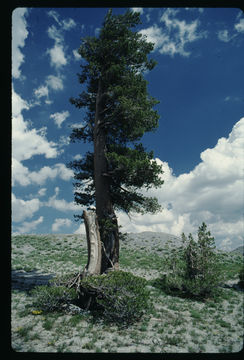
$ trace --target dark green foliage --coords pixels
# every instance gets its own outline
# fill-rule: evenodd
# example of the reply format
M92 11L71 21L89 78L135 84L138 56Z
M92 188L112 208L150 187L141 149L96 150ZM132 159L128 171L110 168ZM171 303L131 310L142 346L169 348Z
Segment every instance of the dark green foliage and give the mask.
M244 288L244 264L243 264L239 274L239 278L240 282L239 280L239 286L243 288Z
M137 212L141 213L148 212L154 213L160 209L157 199L148 197L137 191L142 187L148 188L161 186L163 182L160 177L163 168L153 159L153 152L147 152L139 141L145 132L154 131L158 126L159 114L152 108L159 102L147 93L147 82L143 77L143 72L152 70L157 63L147 57L153 49L153 44L146 41L146 37L133 30L141 22L139 14L128 10L122 15L113 15L111 9L106 16L98 38L94 37L83 38L78 52L83 60L81 67L82 71L79 75L79 81L85 89L77 98L71 98L70 102L78 108L83 108L87 111L83 121L84 127L74 128L70 137L71 141L94 142L95 115L99 116L99 127L106 135L106 146L105 153L107 164L107 172L102 175L109 179L111 199L114 209L122 210L126 212ZM80 160L71 162L67 165L75 171L75 203L87 206L96 205L95 193L93 152L89 152ZM96 104L99 85L101 89L100 112L96 114Z
M153 152L147 153L141 144L136 144L133 149L119 145L113 145L109 146L110 151L107 155L109 166L108 175L111 174L111 194L115 209L121 209L128 213L132 211L140 213L154 213L161 209L156 198L152 198L146 197L134 189L144 188L148 189L161 186L163 182L158 176L162 168L153 159Z
M103 317L106 321L124 324L129 324L139 320L144 313L150 308L149 300L150 292L146 287L147 283L145 279L135 276L130 273L122 271L114 271L106 274L88 277L83 280L80 286L81 297L80 301L82 302L87 296L92 296L93 301L91 309L99 309L102 313Z
M63 309L63 305L74 301L77 297L76 291L73 289L69 289L64 286L55 286L41 285L43 286L38 286L31 291L31 293L34 299L33 304L37 309L47 312L62 311Z
M160 282L164 288L174 292L175 291L180 295L191 296L189 297L205 298L210 297L216 293L219 284L221 280L220 266L217 254L215 253L214 239L209 232L205 223L204 223L199 227L198 234L198 240L196 243L190 233L187 239L183 233L182 236L182 240L183 244L181 248L175 251L168 260L168 266L169 272Z

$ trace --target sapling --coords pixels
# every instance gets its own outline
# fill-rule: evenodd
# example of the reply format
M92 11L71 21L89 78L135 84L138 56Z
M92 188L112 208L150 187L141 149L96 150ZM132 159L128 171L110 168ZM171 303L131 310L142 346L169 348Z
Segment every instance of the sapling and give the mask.
M182 245L177 253L170 257L168 262L171 272L164 278L164 285L170 290L174 289L186 295L199 297L203 298L212 296L215 292L220 281L221 276L219 268L219 262L218 257L215 251L214 237L212 237L210 231L207 231L207 225L203 222L198 231L198 241L195 241L191 233L187 238L183 232L182 237Z

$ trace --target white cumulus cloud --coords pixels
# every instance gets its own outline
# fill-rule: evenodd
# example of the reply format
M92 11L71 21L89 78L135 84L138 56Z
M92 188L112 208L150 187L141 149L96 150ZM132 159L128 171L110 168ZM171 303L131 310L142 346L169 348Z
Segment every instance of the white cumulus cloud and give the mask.
M75 27L76 26L76 22L73 19L69 18L68 19L64 19L62 22L63 28L65 30L69 30Z
M47 54L51 55L50 56L50 64L57 69L58 69L67 64L68 60L65 54L64 45L64 31L68 31L76 26L76 22L72 19L71 18L60 20L60 16L57 11L52 10L48 12L48 15L53 18L58 25L58 27L54 25L51 25L47 30L48 35L53 41L54 39L54 46L51 48L47 49Z
M42 185L48 180L54 180L59 178L65 181L69 181L73 176L73 171L65 166L65 164L59 163L56 164L51 167L49 166L43 166L40 170L36 171L31 171L19 161L13 158L12 163L12 185L14 186L18 184L22 186L33 185L33 184Z
M12 154L13 158L19 161L30 159L32 156L41 154L48 158L55 158L58 154L55 143L51 141L49 143L45 136L45 127L38 130L34 128L31 129L27 121L25 121L21 111L28 110L30 106L15 92L13 87L12 92Z
M169 43L169 36L165 34L161 28L155 24L154 25L146 29L142 29L140 32L141 34L146 36L147 37L147 41L150 42L154 43L154 50L155 50L161 47L163 43Z
M160 19L160 22L163 23L163 27L155 24L147 29L143 29L139 32L146 36L149 42L154 42L154 51L157 50L162 54L169 55L173 57L176 53L187 58L192 52L186 50L186 46L191 43L197 40L207 37L207 33L199 30L200 25L200 21L197 19L191 22L187 22L184 20L179 20L176 16L179 11L171 8L167 8L164 12Z
M73 155L73 159L76 160L81 160L82 159L82 155L80 154L76 154L74 157Z
M226 29L222 30L219 30L217 34L219 40L220 40L227 43L228 42L232 40L236 35L234 34L235 35L230 35L229 31Z
M37 88L33 90L34 96L38 99L39 99L43 97L46 97L45 103L47 104L51 104L53 102L49 100L49 91L52 90L56 91L63 90L64 87L63 82L63 78L62 76L48 75L45 80L44 84L42 84ZM38 102L34 104L36 104L40 105L40 103Z
M81 60L81 58L80 54L79 54L77 49L74 49L73 52L74 59L77 61Z
M22 52L21 53L21 48L23 48L25 44L25 41L28 36L27 24L25 16L28 14L28 10L25 8L17 8L13 11L12 16L12 76L17 79L21 77L21 73L20 69L21 65L24 61L24 56Z
M29 233L34 230L35 230L38 225L43 222L43 216L40 216L38 219L30 222L23 222L20 227L19 225L16 229L17 231L16 230L15 234L24 234Z
M26 101L19 96L14 90L14 88L12 88L12 115L15 117L19 116L24 109L28 110L30 107L27 101Z
M244 18L240 16L244 15L243 14L241 11L237 16L238 23L234 24L234 26L232 31L230 30L224 29L217 32L218 39L222 41L227 43L229 42L233 39L244 33Z
M72 223L70 219L64 218L56 218L53 224L52 225L52 231L55 232L59 231L60 228L66 227L70 227Z
M55 194L49 198L47 202L44 203L45 206L50 207L63 212L70 211L80 211L82 210L81 207L73 202L68 202L64 199L57 199L57 197L59 193L59 189L57 186L55 189Z
M47 179L51 179L53 180L57 178L58 177L62 179L63 180L69 180L73 176L73 172L69 169L66 168L64 164L58 164L60 163L56 164L52 167L46 166L43 167L38 171L29 172L29 175L30 183L33 183L41 185L44 184Z
M58 12L54 10L50 10L48 13L48 16L52 17L56 22L59 26L64 28L64 30L69 30L74 27L76 26L76 22L71 18L60 20L60 16Z
M40 87L34 90L34 94L38 99L45 96L48 97L49 93L49 90L47 86L41 85Z
M85 226L84 223L81 223L78 228L78 229L74 231L74 234L79 234L77 235L82 234L86 234Z
M44 184L47 179L52 179L59 178L65 181L70 180L73 176L72 170L67 168L63 163L57 163L51 167L47 166L42 167L39 171L30 171L22 162L31 158L36 155L43 155L47 158L55 158L59 153L57 149L58 145L53 142L46 139L46 128L36 129L35 128L31 129L27 121L25 121L22 112L30 108L29 104L16 93L13 87L12 96L12 116L13 114L12 123L12 185L14 186L18 184L22 186L26 186L32 184L36 184L40 185Z
M47 52L50 56L51 62L51 66L55 66L53 67L59 68L62 66L67 64L67 60L65 56L64 49L63 45L55 44L53 48L47 50Z
M34 213L38 211L41 205L41 202L36 198L29 200L26 201L22 199L17 198L13 193L12 195L12 220L15 222L20 222L26 219L27 218L32 218L34 214Z
M61 77L60 76L50 75L46 77L46 83L51 89L56 90L63 90L63 81Z
M38 192L38 194L41 198L41 196L45 196L46 194L46 192L47 188L41 188Z
M135 7L130 9L134 12L138 12L142 15L144 11L143 12L143 8L139 7Z
M236 31L239 32L243 33L244 31L244 18L241 18L237 24L235 24L235 27L234 25Z
M63 111L61 112L57 112L53 114L50 115L50 118L53 119L54 119L55 124L59 127L57 128L61 128L62 123L66 120L66 118L70 116L70 115L69 111Z

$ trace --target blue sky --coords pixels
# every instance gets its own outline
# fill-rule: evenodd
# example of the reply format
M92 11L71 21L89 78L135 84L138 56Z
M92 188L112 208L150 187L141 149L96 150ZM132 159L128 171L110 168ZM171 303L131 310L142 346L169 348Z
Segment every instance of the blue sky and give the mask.
M159 127L155 133L145 134L142 140L148 150L153 150L155 158L163 166L165 183L161 189L152 189L149 194L157 196L163 207L162 212L156 215L132 216L131 221L125 214L117 213L119 222L126 232L161 231L177 235L196 231L204 220L215 237L218 248L231 249L243 244L243 212L244 198L243 169L244 147L244 94L243 90L244 74L244 17L241 9L209 8L133 8L141 13L142 24L136 29L156 45L150 56L157 60L158 64L151 72L145 74L148 84L149 93L161 102L156 108L160 116ZM85 154L90 146L81 143L69 144L69 137L73 124L81 124L84 113L69 103L69 98L77 96L82 90L77 78L82 60L77 51L82 36L98 36L107 8L16 8L12 15L12 227L13 233L84 233L84 225L74 221L73 215L82 213L83 209L73 203L73 172L65 166L68 162ZM127 8L113 8L114 14L123 13Z

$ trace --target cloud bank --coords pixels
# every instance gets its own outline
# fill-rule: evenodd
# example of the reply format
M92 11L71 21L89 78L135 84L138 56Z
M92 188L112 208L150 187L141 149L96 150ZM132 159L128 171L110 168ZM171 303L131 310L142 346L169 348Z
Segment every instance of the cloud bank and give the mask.
M191 172L182 174L177 177L173 173L167 162L156 159L157 162L162 165L164 172L162 176L165 182L161 189L150 190L146 193L152 196L156 196L163 208L161 212L155 215L133 215L131 223L125 214L119 214L119 223L124 227L124 231L130 232L153 231L160 231L178 235L184 232L188 234L189 232L196 233L199 225L205 220L212 234L215 238L217 246L227 250L240 246L243 242L244 226L243 216L244 200L244 175L243 170L244 148L244 118L241 118L235 125L227 138L220 138L214 148L207 149L200 154L201 161Z
M56 157L58 153L54 142L48 142L45 136L46 129L42 128L38 130L34 128L30 129L28 122L24 120L24 118L22 114L23 110L28 110L31 106L24 100L15 92L14 88L12 88L12 153L13 157L18 161L26 160L31 158L32 156L37 155L43 154L47 158L52 158Z

